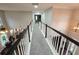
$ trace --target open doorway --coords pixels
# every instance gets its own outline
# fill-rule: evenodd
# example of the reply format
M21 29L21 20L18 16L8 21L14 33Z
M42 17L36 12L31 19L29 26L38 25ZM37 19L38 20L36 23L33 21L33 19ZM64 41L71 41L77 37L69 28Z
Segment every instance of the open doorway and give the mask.
M41 15L34 15L35 23L39 23L41 20Z

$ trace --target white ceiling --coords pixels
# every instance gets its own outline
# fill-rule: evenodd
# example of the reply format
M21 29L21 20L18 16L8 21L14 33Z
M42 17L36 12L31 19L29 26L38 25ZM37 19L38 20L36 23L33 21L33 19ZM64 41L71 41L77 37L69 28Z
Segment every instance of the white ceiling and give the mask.
M79 9L79 3L58 3L56 4L57 3L53 4L53 8L58 8L69 9Z
M65 8L74 9L78 9L79 7L79 3L74 4L70 4L64 3L66 4L59 3L61 4L51 3L39 3L39 7L36 9L35 10L32 4L33 3L0 3L0 10L11 11L43 11L51 7L56 8Z
M47 9L51 7L53 5L49 3L39 3L38 7L39 6L36 10L33 6L32 3L3 3L1 4L0 2L0 10L15 11L37 11L35 10L40 11L42 11Z

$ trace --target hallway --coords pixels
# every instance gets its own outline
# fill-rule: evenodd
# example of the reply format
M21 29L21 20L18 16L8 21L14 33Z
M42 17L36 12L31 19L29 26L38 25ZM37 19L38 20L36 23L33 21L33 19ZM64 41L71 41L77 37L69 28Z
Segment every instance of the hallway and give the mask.
M0 3L0 55L79 55L79 17L78 19L79 15L79 4L74 4L68 3L70 4L60 3L61 4L57 3L58 4L50 3L9 3L11 4L7 3Z
M31 46L30 51L30 55L52 55L52 53L47 43L46 42L45 38L44 37L39 29L38 24L34 24L32 37Z

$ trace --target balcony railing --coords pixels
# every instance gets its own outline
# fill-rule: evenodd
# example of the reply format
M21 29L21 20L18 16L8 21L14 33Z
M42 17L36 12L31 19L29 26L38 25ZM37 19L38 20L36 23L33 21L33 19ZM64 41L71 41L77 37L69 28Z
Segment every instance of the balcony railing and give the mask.
M53 50L54 49L56 53L56 54L63 55L70 55L79 54L78 50L79 52L79 42L75 40L72 38L71 38L68 36L53 28L46 24L42 22L41 21L39 25L45 37L46 38L47 38L50 43L50 44Z
M2 55L24 55L26 52L26 48L27 48L25 43L29 44L25 41L28 41L30 43L31 40L30 39L31 35L30 37L32 30L32 22L30 22L30 24L26 27L28 28L26 28L21 32L17 35L16 36L16 40L9 45L4 48L0 53ZM27 39L25 38L27 35Z

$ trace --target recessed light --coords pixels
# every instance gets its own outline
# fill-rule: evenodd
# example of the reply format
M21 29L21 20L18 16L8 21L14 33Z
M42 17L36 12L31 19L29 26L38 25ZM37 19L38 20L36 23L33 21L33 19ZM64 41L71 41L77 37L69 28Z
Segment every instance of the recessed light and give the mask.
M34 5L34 8L38 8L38 5Z
M38 3L33 3L31 4L35 7L33 8L38 8Z

